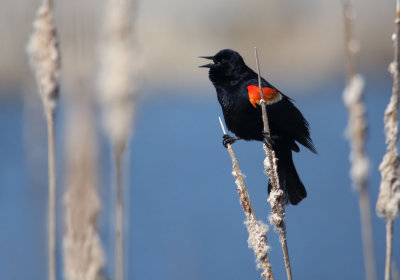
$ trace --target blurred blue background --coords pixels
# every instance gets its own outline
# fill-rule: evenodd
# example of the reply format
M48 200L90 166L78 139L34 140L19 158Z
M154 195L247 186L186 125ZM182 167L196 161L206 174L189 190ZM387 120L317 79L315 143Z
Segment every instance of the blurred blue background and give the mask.
M143 71L134 129L128 151L126 170L125 201L129 215L126 221L126 279L208 280L231 279L262 279L256 268L253 252L247 246L247 233L233 178L230 157L221 144L222 134L218 121L221 111L206 71L196 67L203 63L197 56L210 55L227 46L240 51L249 65L253 66L253 46L258 45L263 76L294 100L310 123L311 134L319 154L315 155L304 149L294 156L296 167L308 192L308 197L300 205L287 207L288 244L294 279L364 279L363 259L358 200L349 180L349 145L344 135L348 117L341 98L345 82L340 3L331 1L300 1L295 5L285 1L268 3L252 2L262 8L251 8L246 4L206 1L201 5L177 0L162 4L152 1L140 4L138 15L138 35L144 58L140 61ZM31 74L27 69L23 49L38 0L26 4L16 0L0 20L8 19L11 23L23 18L22 23L16 24L19 31L1 46L7 51L1 52L0 123L0 279L46 279L47 268L46 255L47 155L45 122ZM369 136L367 148L371 163L370 187L378 279L383 279L385 247L385 223L374 212L380 180L378 166L385 151L383 127L383 114L390 97L392 81L386 69L392 57L393 3L363 5L361 1L354 1L359 12L356 34L360 39L360 68L366 79L365 99L368 107ZM62 264L61 243L64 227L62 199L64 178L66 104L73 73L71 45L76 37L69 27L67 2L60 1L57 7L58 22L64 32L60 32L61 46L65 51L61 107L57 114L58 225L58 278L62 280ZM261 143L238 141L234 146L257 217L266 223L270 211L267 201L267 178L263 172L264 154ZM109 145L99 132L99 186L102 202L99 229L107 259L106 274L113 275L113 194L110 188L113 179ZM278 237L271 227L267 236L271 248L270 255L275 279L286 279ZM400 225L396 219L394 231L393 260L400 268ZM93 23L88 27L79 22L90 36L83 44L92 55ZM79 12L70 8L75 15L89 14L90 0ZM96 63L89 62L84 76L92 73ZM263 12L267 15L261 25L256 20ZM260 39L257 32L265 29L267 35ZM371 14L382 19L378 22L371 20ZM8 34L2 23L1 34ZM93 11L94 23L99 20Z
M232 176L230 158L221 144L221 133L217 118L221 113L212 88L204 88L204 96L190 97L171 95L164 93L157 97L143 97L140 102L137 124L130 146L129 187L129 241L127 246L129 279L259 279L259 273L255 267L253 252L247 248L247 232L243 223L244 218ZM344 137L347 115L340 97L343 83L338 82L321 87L296 98L296 104L304 113L311 125L312 133L319 155L315 155L305 150L294 156L298 171L310 194L299 206L287 208L288 241L294 276L298 279L337 279L339 272L341 279L364 279L363 261L357 197L350 187L348 153L348 143ZM23 139L23 104L17 100L2 101L0 111L1 147L5 147L1 161L2 187L0 191L0 219L2 223L0 233L0 274L2 279L45 279L46 267L45 215L46 205L46 183L44 174L39 185L32 185L32 176L28 176ZM366 98L368 109L369 130L368 151L371 161L370 192L373 209L377 198L380 176L377 168L385 149L382 125L382 116L390 95L390 79L385 78L367 87ZM239 142L234 145L258 218L266 222L270 211L266 199L267 179L263 173L262 163L264 156L260 142ZM376 256L379 276L383 274L385 243L384 223L373 214ZM270 258L277 279L283 279L285 271L277 235L271 228L267 236L271 246ZM104 211L113 203L108 189L110 163L105 155L101 162ZM110 214L103 213L100 228L106 251L112 255L112 235ZM395 228L393 259L398 264L400 260L400 241L397 237L400 229L397 221ZM108 151L107 145L103 142L102 149ZM59 189L59 197L64 190ZM207 76L199 71L199 75Z

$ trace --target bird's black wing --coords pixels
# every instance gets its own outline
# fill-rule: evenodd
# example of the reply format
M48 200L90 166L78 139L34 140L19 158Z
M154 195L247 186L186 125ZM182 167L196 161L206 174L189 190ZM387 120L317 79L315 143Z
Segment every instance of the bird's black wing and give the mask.
M291 138L306 147L314 153L317 153L314 145L312 140L310 136L310 132L309 125L307 121L299 110L295 106L292 102L290 98L282 94L283 98L278 102L275 103L268 106L268 114L271 124L271 130L275 130L278 134L282 134L283 136Z

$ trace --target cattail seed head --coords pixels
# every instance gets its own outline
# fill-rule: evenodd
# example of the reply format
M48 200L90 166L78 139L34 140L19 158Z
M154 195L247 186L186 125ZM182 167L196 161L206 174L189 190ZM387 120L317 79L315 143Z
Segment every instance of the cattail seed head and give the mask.
M52 112L55 108L58 102L59 84L60 55L56 33L56 28L53 19L52 13L50 9L47 5L43 5L38 10L36 19L34 22L34 31L30 38L29 42L26 49L30 59L30 64L35 73L36 79L46 114Z
M98 83L100 103L103 109L103 121L105 130L111 142L115 152L121 153L125 146L132 129L133 116L134 110L134 99L136 95L136 86L134 78L134 74L136 70L133 52L133 13L128 1L110 1L103 31L102 41L100 51L100 71Z

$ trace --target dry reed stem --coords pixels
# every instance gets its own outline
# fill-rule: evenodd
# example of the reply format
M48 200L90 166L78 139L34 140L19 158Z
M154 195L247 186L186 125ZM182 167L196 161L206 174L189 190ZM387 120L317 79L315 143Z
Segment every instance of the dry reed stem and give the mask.
M48 276L50 280L55 280L56 274L56 214L56 187L54 129L54 112L58 102L59 86L59 74L60 64L59 57L60 57L56 33L56 28L53 19L51 8L52 0L45 0L38 10L36 18L34 22L34 30L27 46L27 52L29 56L31 66L35 73L37 83L42 101L47 123L48 137L48 183L49 187L48 196Z
M359 199L361 222L361 227L363 243L364 253L364 258L366 274L366 280L376 280L376 268L374 248L373 235L372 225L371 208L369 193L368 193L367 189L359 192Z
M93 127L94 127L89 103L72 112L70 116L67 135L67 169L66 184L68 188L64 196L64 202L66 210L66 231L63 242L64 262L64 277L68 280L96 280L100 279L101 271L105 263L105 259L102 248L100 238L97 232L96 223L100 210L100 199L95 186L97 185L96 146L96 142Z
M386 225L386 247L385 266L385 280L390 280L391 278L391 266L392 262L391 258L392 254L392 250L393 230L393 220L387 220Z
M55 159L55 145L54 122L54 114L49 113L51 114L47 114L48 140L48 160L49 176L48 174L49 186L48 201L49 205L48 228L48 239L49 271L49 279L54 280L56 279L56 188Z
M268 145L264 144L264 149L267 156L264 162L264 166L266 174L271 181L272 189L269 195L268 201L271 207L270 223L274 224L274 229L279 232L279 238L282 248L286 271L288 280L292 280L292 275L288 250L286 234L285 213L284 205L286 200L284 192L280 188L279 179L277 169L277 159L273 150L272 147L268 147ZM268 119L267 108L261 85L261 77L259 65L257 48L254 46L258 78L258 83L261 99L262 115L264 127L264 132L266 135L270 135L270 131Z
M384 118L387 148L387 149L379 168L382 176L379 195L377 205L377 212L387 220L393 220L397 217L399 208L400 194L399 169L399 160L397 148L398 138L398 117L399 95L399 62L398 47L400 18L396 19L396 31L393 36L395 49L395 58L389 67L389 71L393 77L393 86L391 99L386 109Z
M347 63L347 85L343 93L343 100L349 114L349 118L347 130L347 135L350 141L351 150L350 157L351 167L350 174L353 184L353 188L358 192L361 223L361 228L363 244L365 273L367 280L376 280L376 267L374 253L372 224L370 200L367 186L369 170L369 161L365 149L367 131L366 110L363 100L364 84L364 80L362 76L358 74L355 59L359 44L353 36L353 29L352 29L354 18L353 12L349 1L342 0L342 6L344 23L346 59Z
M133 120L135 90L133 87L134 77L133 38L133 21L134 17L132 11L129 1L125 0L109 0L105 22L103 29L103 39L100 50L100 60L101 66L99 82L100 102L102 105L104 126L111 143L114 155L115 165L115 183L117 199L116 204L116 247L115 260L116 280L123 280L123 211L122 198L123 194L122 169L122 160L127 142L131 133Z
M257 262L257 268L263 271L260 275L265 279L274 280L271 264L268 257L269 248L266 235L268 230L268 226L257 220L255 215L247 189L244 180L244 176L241 171L232 147L229 143L227 147L233 166L232 176L233 175L239 196L240 202L246 217L245 225L246 225L249 235L248 242L248 246L254 250ZM219 119L223 133L227 133L220 117Z
M399 51L400 29L400 1L396 0L395 32L392 37L394 41L394 60L389 66L389 71L393 78L393 82L392 95L389 103L385 111L384 119L387 147L386 152L379 167L381 174L381 181L378 200L376 208L379 215L383 217L386 221L386 252L385 275L385 280L390 280L392 247L393 225L394 218L397 218L400 204L400 181L399 158L397 149L398 139L398 124L399 90L399 68L400 60Z
M116 209L116 264L116 279L121 280L123 279L123 220L122 197L122 153L118 154L115 154L116 180L116 194L117 198Z

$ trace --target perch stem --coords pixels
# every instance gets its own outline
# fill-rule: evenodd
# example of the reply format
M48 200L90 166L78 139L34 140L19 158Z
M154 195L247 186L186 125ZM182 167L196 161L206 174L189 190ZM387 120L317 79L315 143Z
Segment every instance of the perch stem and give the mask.
M117 197L116 206L116 280L123 280L123 230L122 232L123 224L123 219L122 196L122 152L117 152L115 155L116 179L116 193Z
M55 203L56 189L55 182L56 178L55 171L55 152L54 119L54 111L50 109L46 114L47 123L48 131L48 176L49 185L48 200L49 205L48 224L48 246L49 268L49 280L55 280L56 269L55 260L55 245L56 229L55 225L56 213Z
M386 252L385 271L385 280L390 280L391 272L391 263L392 249L393 229L393 220L388 220L386 223Z
M282 202L282 198L281 196L277 198L277 205L273 205L274 203L269 199L271 206L271 211L276 214L280 217L280 221L274 224L279 233L284 258L285 266L286 271L288 280L292 280L292 275L289 255L286 234L285 214L284 203ZM258 85L261 98L262 116L264 128L264 133L270 136L270 130L267 111L267 108L262 88L260 71L259 64L257 47L254 47L256 62L258 77ZM277 191L280 189L276 163L277 161L274 151L270 145L266 145L266 152L270 167L269 170L269 175L273 189L273 190Z
M269 280L274 280L272 271L272 267L268 257L268 245L267 241L266 232L268 229L266 225L262 225L266 227L265 234L256 234L259 232L254 232L255 228L262 223L258 222L256 218L248 192L245 184L243 176L236 157L231 144L227 144L227 148L232 161L233 169L233 175L236 180L237 190L239 195L240 203L243 209L246 219L245 223L247 227L249 234L249 246L253 248L258 264L258 268L262 269L263 271L261 275L264 279ZM226 134L226 131L221 119L220 117L219 120L223 133ZM252 242L256 238L256 245Z
M399 51L400 37L400 0L396 0L396 5L395 31L394 36L394 58L393 65L391 73L393 77L393 82L392 97L394 101L395 108L392 115L394 126L398 130L398 117L399 95L399 81L400 55ZM387 214L386 219L386 250L385 273L385 280L390 280L391 269L392 259L391 261L392 253L393 229L393 216ZM394 134L395 136L389 141L387 150L393 153L397 161L398 159L397 149L398 137L398 133L397 130ZM391 195L394 196L393 190L391 190ZM396 167L396 162L394 162L394 166L394 170Z

